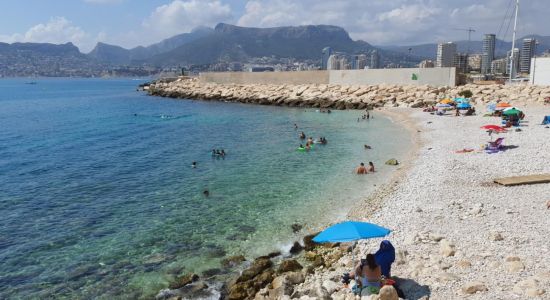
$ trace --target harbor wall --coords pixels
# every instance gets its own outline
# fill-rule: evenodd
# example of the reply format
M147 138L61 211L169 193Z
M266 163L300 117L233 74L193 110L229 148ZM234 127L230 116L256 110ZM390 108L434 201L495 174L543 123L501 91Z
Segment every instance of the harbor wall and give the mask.
M231 84L327 84L350 85L371 85L382 84L415 85L448 86L453 87L457 85L456 68L402 68L398 69L382 69L348 70L312 71L278 72L211 72L201 73L199 77L200 81L206 83Z

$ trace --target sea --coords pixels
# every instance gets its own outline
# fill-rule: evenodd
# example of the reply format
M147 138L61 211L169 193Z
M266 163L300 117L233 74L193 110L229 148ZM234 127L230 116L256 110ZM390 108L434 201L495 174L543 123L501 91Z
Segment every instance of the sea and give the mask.
M412 143L407 129L374 111L368 121L360 118L365 111L335 111L324 113L312 108L294 108L152 97L135 89L146 80L124 79L31 79L1 79L0 84L0 299L151 299L181 274L191 273L214 275L225 272L220 263L223 258L242 254L248 259L274 251L288 251L290 245L304 235L344 219L351 209L389 179L397 167L383 164L389 158L404 159ZM303 141L297 136L303 131L308 137L328 139L326 145L316 144L309 153L296 150ZM352 172L361 163L370 161L376 166L377 173L360 176ZM226 156L211 155L212 149L224 149ZM292 224L304 226L299 232L293 232ZM364 144L373 148L365 151Z

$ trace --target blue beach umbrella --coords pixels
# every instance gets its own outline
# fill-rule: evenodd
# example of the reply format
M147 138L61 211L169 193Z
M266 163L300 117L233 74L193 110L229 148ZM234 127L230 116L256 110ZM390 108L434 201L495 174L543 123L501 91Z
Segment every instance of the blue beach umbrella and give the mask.
M472 106L468 103L466 102L462 102L458 104L457 107L459 109L468 109Z
M371 223L365 222L348 221L336 224L326 229L313 238L313 241L318 243L331 242L350 242L365 239L388 236L387 235L392 231L388 229Z
M351 242L363 239L382 237L386 236L392 231L388 229L368 222L346 221L331 226L323 231L313 238L313 242L319 243L332 242L330 243L341 242ZM354 266L355 257L352 250L352 263Z

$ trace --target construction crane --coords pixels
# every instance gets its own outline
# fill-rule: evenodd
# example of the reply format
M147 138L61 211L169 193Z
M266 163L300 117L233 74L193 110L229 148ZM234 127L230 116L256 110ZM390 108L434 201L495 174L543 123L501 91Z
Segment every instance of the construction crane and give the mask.
M466 54L469 54L470 51L471 35L472 32L476 32L476 30L470 27L468 28L453 28L453 30L467 31L468 33L468 41L467 50Z

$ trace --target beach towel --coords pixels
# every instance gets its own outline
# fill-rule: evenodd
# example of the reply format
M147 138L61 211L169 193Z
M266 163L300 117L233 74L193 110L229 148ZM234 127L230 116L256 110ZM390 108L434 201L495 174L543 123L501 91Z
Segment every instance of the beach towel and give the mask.
M381 274L387 278L391 277L391 265L395 260L395 249L389 240L385 240L381 242L379 250L374 254L376 262L381 268Z

